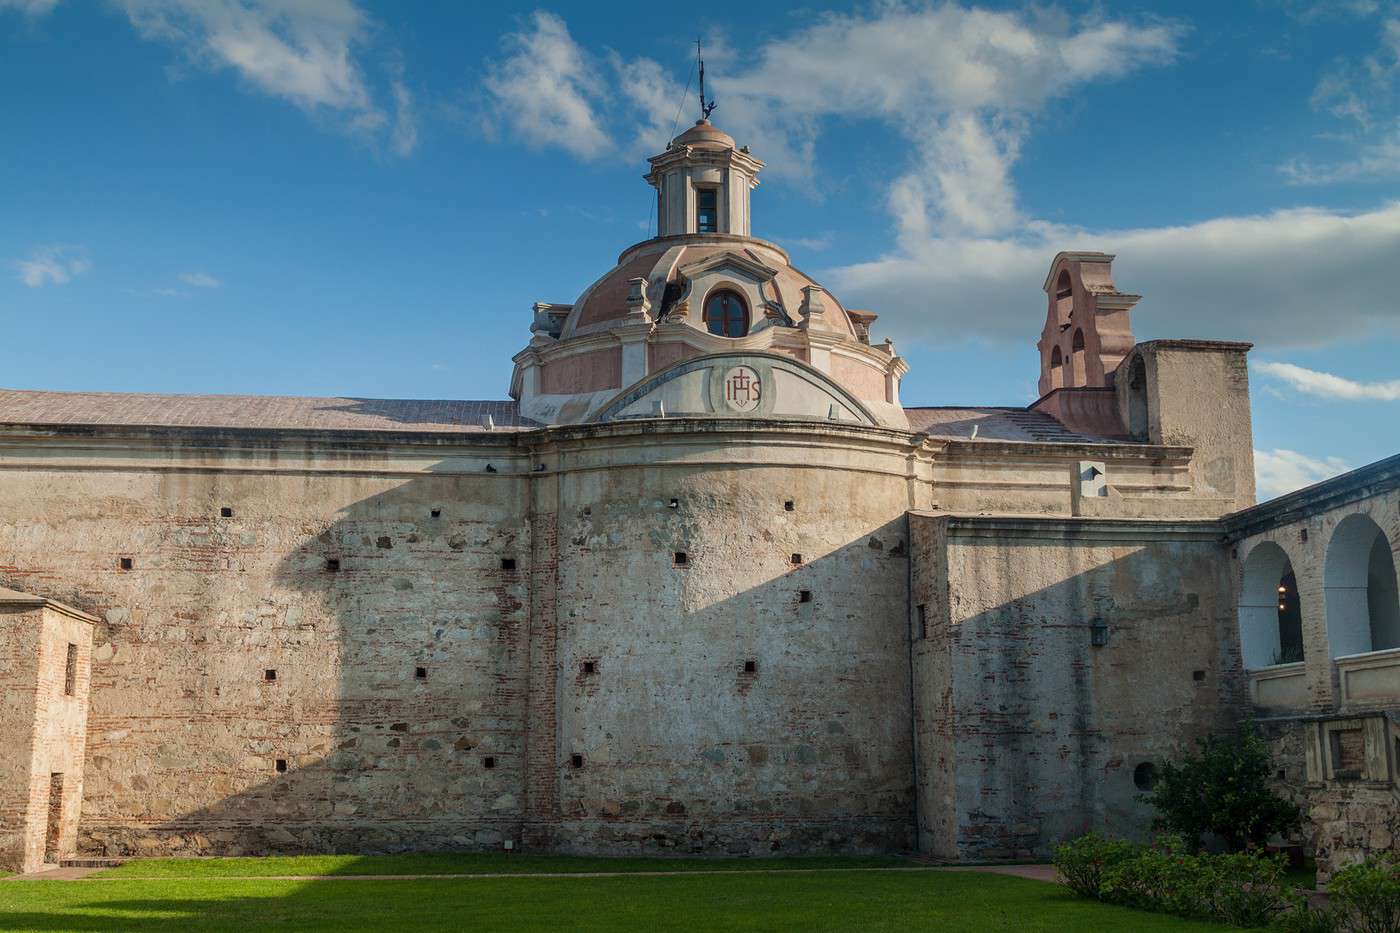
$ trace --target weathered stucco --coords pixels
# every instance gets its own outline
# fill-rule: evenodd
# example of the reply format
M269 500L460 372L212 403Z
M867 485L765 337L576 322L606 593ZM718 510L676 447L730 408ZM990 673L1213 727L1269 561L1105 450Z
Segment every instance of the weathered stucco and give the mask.
M919 767L919 821L922 849L947 859L1043 858L1055 842L1092 829L1142 836L1148 828L1151 810L1137 800L1136 767L1156 765L1201 736L1232 725L1241 707L1242 685L1228 581L1217 524L1201 523L985 518L912 513L915 716ZM1101 626L1103 645L1095 645L1095 626Z

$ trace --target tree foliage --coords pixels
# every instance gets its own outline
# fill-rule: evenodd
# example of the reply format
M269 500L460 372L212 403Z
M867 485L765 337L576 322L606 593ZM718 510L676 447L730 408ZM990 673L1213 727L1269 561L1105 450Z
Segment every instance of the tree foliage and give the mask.
M1230 852L1236 852L1264 844L1270 836L1287 833L1299 824L1299 808L1268 788L1272 767L1268 746L1251 727L1236 734L1200 740L1196 753L1165 764L1152 791L1143 797L1159 812L1153 827L1180 836L1199 851L1208 835L1218 838Z

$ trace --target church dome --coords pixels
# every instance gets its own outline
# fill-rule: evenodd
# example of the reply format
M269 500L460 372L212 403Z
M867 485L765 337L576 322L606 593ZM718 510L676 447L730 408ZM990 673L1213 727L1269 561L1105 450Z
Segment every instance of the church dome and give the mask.
M794 267L782 247L750 235L750 195L763 162L703 118L651 159L646 181L656 190L657 236L625 249L616 264L569 305L536 303L530 344L516 358L511 390L525 416L545 424L578 423L600 418L636 417L642 409L713 416L755 412L764 417L811 417L908 427L898 399L898 382L907 368L888 341L872 346L869 333L875 314L847 308L808 275ZM706 394L729 371L740 372L751 407L731 410L730 401Z

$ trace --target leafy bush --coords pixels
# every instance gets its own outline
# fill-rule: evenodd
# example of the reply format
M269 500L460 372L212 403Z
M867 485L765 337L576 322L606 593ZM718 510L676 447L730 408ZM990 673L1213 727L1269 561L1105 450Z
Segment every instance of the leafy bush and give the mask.
M1336 873L1329 884L1330 904L1343 920L1347 929L1359 933L1400 933L1400 860L1394 853L1385 853L1348 867Z
M1159 811L1153 827L1183 836L1194 849L1200 849L1207 834L1217 836L1231 853L1262 844L1272 835L1287 833L1299 824L1299 809L1266 786L1272 770L1268 746L1250 727L1233 736L1209 738L1200 742L1198 753L1184 757L1179 763L1166 763L1153 790L1143 798Z
M1289 906L1290 886L1286 878L1286 858L1283 854L1267 855L1252 852L1201 856L1209 874L1210 914L1224 922L1243 927L1263 926Z
M1136 856L1114 866L1105 873L1104 886L1106 900L1135 908L1192 917L1208 915L1212 892L1210 874L1200 858L1172 846L1159 846L1143 848Z
M1338 913L1327 909L1313 908L1304 901L1276 918L1273 928L1283 933L1341 933L1342 927Z
M1082 896L1100 900L1103 895L1103 881L1105 871L1133 857L1137 852L1137 846L1126 841L1107 838L1092 833L1060 845L1054 851L1053 862L1065 885Z
M1281 855L1267 855L1257 852L1233 854L1195 854L1187 851L1183 841L1169 836L1150 846L1140 846L1091 834L1057 848L1054 861L1066 885L1079 894L1135 908L1192 917L1210 917L1238 926L1261 927L1288 908L1292 900L1286 878L1286 859ZM1299 927L1299 933L1329 933L1325 928ZM1294 917L1296 923L1306 918Z

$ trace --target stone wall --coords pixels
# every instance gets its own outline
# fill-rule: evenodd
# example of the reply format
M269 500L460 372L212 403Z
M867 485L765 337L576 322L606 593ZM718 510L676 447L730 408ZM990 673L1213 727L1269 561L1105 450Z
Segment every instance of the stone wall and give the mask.
M85 852L116 855L498 847L505 839L571 850L892 851L908 846L911 802L905 619L908 569L903 513L928 493L910 478L907 445L896 432L846 427L744 429L680 424L579 429L527 446L515 438L298 436L290 432L110 430L93 437L34 436L3 462L0 582L74 600L99 615L80 841Z
M1055 843L1093 829L1140 837L1150 825L1150 808L1137 800L1160 763L1206 734L1234 726L1245 705L1225 556L1215 523L1166 523L1094 520L972 518L921 514L910 517L915 548L912 569L915 637L914 659L919 780L919 826L923 850L948 859L1044 857ZM918 630L921 605L926 628Z
M41 599L24 600L0 593L0 743L6 750L0 770L0 870L33 871L72 853L76 842L82 794L90 668L92 621L73 611Z

